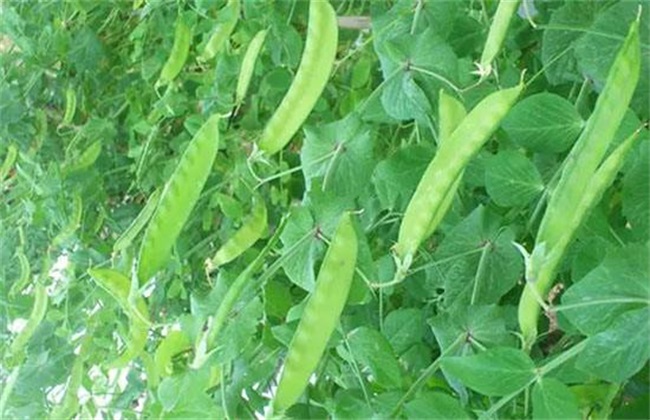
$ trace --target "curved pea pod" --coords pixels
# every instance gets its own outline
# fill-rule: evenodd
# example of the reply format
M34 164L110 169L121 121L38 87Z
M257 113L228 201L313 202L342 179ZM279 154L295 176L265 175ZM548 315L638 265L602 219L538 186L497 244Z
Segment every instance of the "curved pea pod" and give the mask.
M159 375L163 377L171 375L173 373L172 360L174 356L184 351L191 349L191 342L187 335L182 331L172 330L160 343L156 349L154 359L156 369Z
M74 117L76 110L77 99L75 91L70 87L66 89L65 97L66 95L66 106L63 118L60 125L69 125L72 121Z
M190 142L182 156L174 172L166 184L161 195L157 208L146 229L140 252L138 264L138 277L141 282L145 282L152 277L168 260L173 246L197 201L211 171L212 166L218 150L219 136L218 127L220 116L216 114L208 119L201 127Z
M207 61L213 58L221 51L231 35L238 21L241 10L240 0L228 0L228 2L224 8L219 11L220 16L224 16L216 26L205 46L202 53L198 58L199 61Z
M81 225L83 213L83 203L80 195L76 193L73 197L73 211L72 216L68 222L61 230L52 240L52 247L57 247L63 244L72 237Z
M102 144L101 140L98 140L93 143L77 157L73 159L70 163L66 164L63 169L64 174L68 174L80 171L89 167L93 165L96 161L101 153L102 148Z
M255 202L251 214L247 217L242 225L228 241L222 245L213 258L207 262L208 270L212 271L218 267L235 259L252 246L262 237L266 230L268 225L267 218L267 211L263 200L259 196Z
M356 263L358 242L350 213L344 213L329 246L320 269L314 290L305 307L299 324L290 344L278 387L272 405L274 411L284 411L296 402L305 389L324 352L331 335L338 323L346 302L353 277Z
M326 85L333 67L338 41L338 29L335 11L327 0L311 0L310 4L307 36L302 57L294 79L288 91L275 112L267 124L258 143L261 150L270 155L278 152L290 141L311 112Z
M4 180L15 163L17 158L18 153L18 149L13 143L8 146L7 154L0 169L0 182L4 181Z
M481 68L486 70L487 74L491 70L491 66L493 61L496 57L500 50L506 35L510 22L516 11L519 4L520 0L500 0L492 23L490 27L487 39L481 56L480 63Z
M235 101L237 105L242 103L246 95L253 73L257 59L259 55L267 34L268 30L260 30L251 41L246 51L243 59L236 89Z
M143 351L147 340L148 328L150 324L147 305L142 297L138 295L132 296L131 288L132 288L131 280L126 276L120 272L112 269L89 269L88 273L96 282L101 287L109 293L116 301L129 319L129 338L126 344L126 350L115 360L108 365L112 368L120 368L126 366L131 360L139 355Z
M7 363L8 367L20 365L25 356L24 350L27 345L46 314L48 306L48 296L45 286L38 282L34 285L34 303L29 317L25 326L16 336L11 343L6 357L8 361Z
M31 274L31 267L28 259L24 253L24 252L21 246L16 253L16 257L18 258L20 267L20 275L17 281L13 283L9 292L9 296L13 297L14 296L22 291L26 287L29 282Z
M464 105L454 97L447 94L441 88L439 96L439 146L441 147L451 136L453 132L467 115ZM449 209L452 203L464 172L463 170L451 187L445 196L439 208L430 223L426 237L431 236Z
M441 220L444 215L440 210L445 203L445 199L468 163L490 137L507 113L517 100L523 88L523 83L518 86L493 93L482 100L462 121L447 140L441 144L433 160L428 166L415 191L408 205L400 227L398 242L393 248L400 265L398 272L402 275L406 272L418 247L432 229L432 220Z
M174 42L169 56L161 71L159 78L155 85L165 85L173 81L181 71L188 57L192 38L192 27L187 24L183 16L184 15L179 15L176 21L175 28Z
M145 226L151 217L156 208L162 191L158 189L152 193L144 207L133 221L114 243L113 248L113 252L118 252L130 246L134 239Z
M52 420L73 418L76 413L79 409L79 403L78 392L81 387L88 350L92 341L92 337L88 334L83 340L79 352L74 361L69 379L68 379L64 396L60 404L54 407L50 414L49 418Z

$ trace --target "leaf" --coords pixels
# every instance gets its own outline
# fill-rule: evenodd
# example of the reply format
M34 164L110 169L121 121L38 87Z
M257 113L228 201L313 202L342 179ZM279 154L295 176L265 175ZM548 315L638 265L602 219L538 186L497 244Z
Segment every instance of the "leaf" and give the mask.
M486 188L489 195L499 206L506 207L524 206L529 203L544 190L542 178L534 164L523 155L515 151L502 151L488 159L486 165Z
M650 357L650 346L648 346L648 338L650 334L650 323L649 310L646 308L629 311L618 317L614 323L607 329L588 339L587 345L578 357L576 365L579 369L611 382L622 382L641 370Z
M415 145L402 148L386 159L377 164L372 176L372 181L375 187L376 193L384 209L401 210L405 208L426 168L432 159L434 150L431 147L422 145Z
M520 390L527 386L535 377L535 365L526 353L520 350L504 347L498 347L487 350L475 355L462 357L450 357L443 359L442 366L451 374L459 379L468 387L486 396L504 396Z
M563 419L576 419L580 420L582 416L579 410L575 396L567 386L556 379L550 378L543 378L534 385L532 393L533 419L546 419L550 420Z
M458 401L451 396L438 392L424 392L416 398L405 405L404 411L408 419L439 419L443 420L452 419L470 419L470 417L463 409Z
M401 370L391 346L384 336L376 330L366 327L360 327L349 333L348 338L352 356L359 362L361 366L366 367L370 372L373 382L385 389L392 389L401 387L402 381Z
M372 136L368 126L364 124L353 114L346 118L329 124L305 128L305 140L301 153L301 159L307 190L314 188L312 180L318 177L324 178L320 187L343 200L355 198L363 191L370 179L374 165Z
M322 254L324 248L315 235L314 222L310 212L304 207L298 207L293 209L289 220L281 236L281 240L284 245L282 251L282 255L290 255L283 264L283 268L286 274L292 282L307 291L313 291L315 283L314 265L316 257Z
M383 334L388 340L395 351L399 355L405 352L408 348L422 340L425 325L422 311L417 308L410 308L406 309L398 309L389 313L383 324Z
M422 119L431 112L431 106L424 92L416 82L410 72L401 72L387 81L382 92L381 99L382 104L387 114L395 119L400 120Z
M434 267L427 269L432 289L444 285L444 307L450 310L454 310L470 303L479 304L490 304L495 303L516 284L523 271L523 267L519 254L511 243L514 239L514 232L508 228L501 228L499 217L492 214L480 205L454 228L450 230L433 257L434 261L439 261Z
M617 318L626 312L650 306L650 285L647 280L650 276L647 263L648 259L648 246L630 245L608 255L602 263L566 291L562 298L562 306L577 306L561 311L584 335L592 335L610 328Z
M573 105L565 99L558 95L549 93L540 93L526 98L515 105L503 120L502 126L510 138L519 145L533 152L548 153L560 153L570 148L582 129L584 122Z

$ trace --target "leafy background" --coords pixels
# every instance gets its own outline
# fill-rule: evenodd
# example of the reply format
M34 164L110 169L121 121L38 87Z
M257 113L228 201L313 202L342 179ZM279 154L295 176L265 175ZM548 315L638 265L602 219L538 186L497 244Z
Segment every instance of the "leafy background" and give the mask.
M559 330L543 335L530 356L517 350L516 304L522 288L523 262L511 242L531 244L553 179L591 111L618 48L641 3L642 77L615 144L649 119L650 5L643 1L528 1L511 23L495 75L477 84L476 68L496 1L333 1L339 16L370 16L369 29L341 29L334 73L305 126L279 158L257 164L249 159L256 140L290 84L304 45L308 6L306 1L243 1L242 16L225 50L213 62L196 61L219 16L223 1L76 1L58 2L3 2L0 6L0 155L5 156L13 144L19 156L1 183L0 264L3 351L29 314L33 300L30 283L45 280L51 301L46 316L30 343L5 414L11 417L44 417L59 405L75 362L83 366L78 396L81 416L244 417L262 413L326 247L315 231L329 237L342 210L358 209L359 267L347 308L306 397L286 414L293 417L468 417L492 409L497 398L532 384L531 410L523 395L497 411L504 417L558 418L600 414L621 418L648 418L648 317L649 141L644 130L615 182L580 230L557 278L566 290L559 299L567 305L596 300L604 303L559 312ZM234 232L251 209L252 189L262 194L269 208L271 231L287 213L290 219L264 270L280 259L281 270L261 272L240 300L219 340L223 347L204 369L190 369L190 351L178 352L167 375L156 385L146 378L143 359L122 370L107 370L103 363L119 352L129 323L116 303L91 280L85 270L97 266L131 267L137 246L114 255L112 243L130 224L154 190L164 184L193 134L210 113L231 113L241 60L251 37L264 28L269 29L246 100L235 116L223 121L221 148L201 198L174 249L173 260L144 291L155 326L150 332L146 350L153 355L174 329L193 342L230 284L264 246L264 240L209 278L202 263ZM437 232L422 248L405 283L381 287L394 277L390 249L396 240L401 215L437 146L437 95L441 88L457 96L469 109L490 92L517 84L524 68L528 78L539 73L488 144L470 164L450 210ZM192 50L182 73L168 90L153 87L173 43L174 23L182 13L194 27ZM546 366L585 336L586 350L535 382L535 366ZM61 124L69 88L76 94L77 106L71 125ZM26 278L19 254L25 255L31 269ZM87 159L89 149L102 147L96 159ZM0 373L6 381L11 365L4 362Z

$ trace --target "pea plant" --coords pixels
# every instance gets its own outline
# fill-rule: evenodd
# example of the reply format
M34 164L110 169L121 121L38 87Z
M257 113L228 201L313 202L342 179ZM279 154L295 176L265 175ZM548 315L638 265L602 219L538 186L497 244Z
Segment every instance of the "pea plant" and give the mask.
M650 272L650 4L644 0L575 1L571 0L248 0L8 1L0 3L0 280L1 299L0 418L187 418L614 419L650 418Z

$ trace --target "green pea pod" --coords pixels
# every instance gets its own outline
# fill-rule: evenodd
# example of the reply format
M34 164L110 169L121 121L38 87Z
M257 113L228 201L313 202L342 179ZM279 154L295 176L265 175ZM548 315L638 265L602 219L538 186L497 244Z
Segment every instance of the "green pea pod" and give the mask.
M328 81L335 59L338 41L338 28L335 10L327 0L311 0L310 4L307 36L302 57L294 79L288 91L275 112L267 124L258 143L260 149L269 155L279 152L292 138L309 115L323 91Z
M68 125L71 123L74 117L76 110L77 99L75 91L70 87L66 91L65 96L66 94L66 106L61 124L62 126Z
M208 263L208 270L212 271L218 267L235 259L252 246L260 239L267 229L267 211L263 200L259 196L255 201L251 214L245 220L243 224L227 242L223 244L212 259Z
M297 329L291 341L277 390L272 405L274 411L282 412L294 404L305 389L325 350L331 335L339 321L340 316L345 306L355 270L358 242L350 213L344 213L335 232L320 269L314 290L305 307Z
M138 215L124 232L120 236L115 242L113 246L113 252L119 252L129 247L135 238L144 227L151 217L157 206L160 196L161 190L157 188L151 195L143 208Z
M394 247L394 251L399 261L398 276L403 278L421 242L425 239L428 232L435 228L431 223L436 219L441 220L444 215L440 210L445 202L445 198L456 182L471 159L480 149L496 129L509 110L513 106L523 89L523 83L518 86L493 93L482 100L462 121L447 140L441 144L434 158L427 168L416 189L408 205L400 227L398 242Z
M63 170L64 174L69 174L80 171L89 167L93 165L96 161L101 153L102 148L102 144L101 140L98 140L93 143L77 157L64 167Z
M78 193L73 196L73 211L72 216L66 225L62 228L60 232L52 241L52 247L57 247L62 245L66 241L71 238L81 225L82 218L83 212L83 203L80 195Z
M237 105L242 103L246 95L253 73L257 59L259 55L267 34L268 30L260 30L254 37L250 43L246 51L243 59L236 89L236 94L235 101Z
M524 337L525 348L530 349L537 336L537 323L541 309L538 301L546 294L552 283L553 277L568 247L571 243L577 231L595 205L599 202L607 188L611 185L615 178L640 131L637 130L615 149L600 166L592 177L579 203L569 215L566 222L568 227L564 235L553 247L550 253L545 253L544 247L537 253L542 255L541 262L531 261L533 281L527 281L525 288L520 299L518 314L520 328Z
M216 114L209 118L197 132L185 150L174 172L166 184L160 198L157 208L146 229L140 252L138 267L138 277L141 282L146 282L166 263L170 256L172 248L199 197L201 191L209 175L218 150L219 136L219 124L220 116Z
M18 149L13 143L8 146L7 154L0 169L0 182L4 181L4 180L15 163L17 158L18 153Z
M240 0L228 0L228 2L224 8L219 11L220 16L224 16L215 28L212 34L208 40L204 48L202 53L198 58L199 61L208 61L215 57L222 49L230 37L238 21L241 10Z
M9 346L8 357L9 362L7 364L9 367L21 364L25 356L24 350L29 341L44 318L48 307L48 296L45 286L38 282L34 284L34 302L30 315L24 328L18 333Z
M466 109L463 104L452 96L448 95L441 88L439 96L439 147L448 141L453 132L467 115ZM430 236L435 230L450 207L464 173L464 169L451 187L444 198L439 208L431 221L426 237Z
M500 50L506 35L510 22L516 11L520 0L500 0L492 23L490 27L487 39L482 54L479 65L489 73L493 61Z
M129 319L129 337L126 350L115 360L108 365L117 368L126 366L131 360L139 355L143 350L147 340L148 328L150 324L147 305L143 298L139 295L131 297L132 282L129 278L120 272L112 269L105 269L97 268L88 270L88 274L95 280L97 284L109 293L116 301Z
M156 349L154 359L156 368L159 375L164 377L173 374L172 362L172 358L179 353L191 349L192 346L189 337L182 331L173 330L162 340Z
M569 154L559 182L550 199L536 238L534 253L538 262L528 269L527 286L521 296L519 307L519 324L524 340L524 347L529 350L537 338L537 323L540 311L540 302L551 287L556 270L571 239L582 222L587 210L578 210L583 207L587 208L592 204L588 204L603 192L593 189L596 187L604 189L612 181L607 177L615 166L618 156L627 152L622 145L599 167L622 121L638 82L640 70L640 61L639 24L638 20L633 22L609 72L606 83L596 103L595 108L578 140ZM585 188L585 185L596 183L595 187Z
M179 15L176 20L174 42L169 56L162 70L156 85L165 85L173 81L181 71L188 57L192 38L192 28L185 21L183 15Z
M20 275L18 280L12 284L11 288L9 292L9 296L14 296L22 291L26 287L29 282L31 274L31 267L29 261L24 253L24 252L21 246L16 253L16 257L18 258L20 266Z
M52 420L73 418L79 409L79 399L77 395L80 388L81 387L88 350L92 341L92 336L87 335L82 342L80 350L74 361L69 379L67 383L65 393L60 404L55 407L51 412L49 418Z

